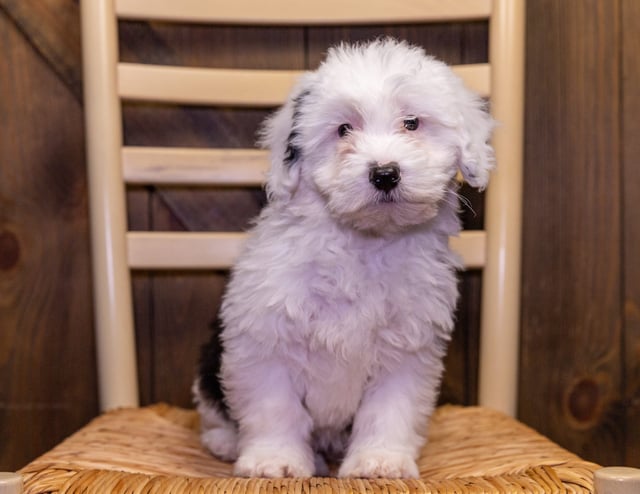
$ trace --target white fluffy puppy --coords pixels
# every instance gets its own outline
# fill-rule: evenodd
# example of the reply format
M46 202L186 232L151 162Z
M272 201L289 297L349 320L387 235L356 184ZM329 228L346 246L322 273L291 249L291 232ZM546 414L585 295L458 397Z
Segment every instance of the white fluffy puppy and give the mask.
M416 457L425 441L428 419L434 408L443 369L442 359L453 327L453 312L457 302L456 257L449 249L448 239L459 232L456 174L459 169L472 186L485 187L494 158L488 142L493 123L481 98L469 91L446 65L425 54L422 49L387 38L366 44L339 46L329 50L326 60L316 71L303 75L286 104L266 122L262 142L271 149L271 167L267 182L269 203L260 215L234 269L221 307L220 332L204 350L194 389L202 421L202 442L217 456L234 461L237 476L307 476L328 474L326 459L340 463L338 475L348 477L417 477Z

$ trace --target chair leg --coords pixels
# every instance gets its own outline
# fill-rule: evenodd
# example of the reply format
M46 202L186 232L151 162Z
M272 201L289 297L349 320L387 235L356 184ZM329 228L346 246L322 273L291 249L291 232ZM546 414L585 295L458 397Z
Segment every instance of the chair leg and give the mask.
M23 487L22 477L18 473L4 472L0 472L0 494L21 494L23 491L22 487Z
M629 494L640 493L640 469L625 467L606 467L596 471L594 475L595 494Z

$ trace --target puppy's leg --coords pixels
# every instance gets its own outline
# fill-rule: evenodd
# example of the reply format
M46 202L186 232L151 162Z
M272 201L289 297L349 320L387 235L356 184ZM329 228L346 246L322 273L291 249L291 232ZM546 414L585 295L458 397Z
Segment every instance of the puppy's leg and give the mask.
M267 362L252 362L250 372L245 368L236 375L230 372L226 377L229 388L233 390L231 407L238 412L240 438L239 445L239 456L235 464L234 473L239 476L252 477L308 477L314 475L314 455L310 445L312 420L302 404L301 398L296 392L286 366L274 359Z
M383 370L366 391L359 409L356 413L351 441L345 458L339 470L339 477L384 478L416 478L419 472L415 461L421 448L425 441L428 417L433 411L442 368L440 358L431 358L427 366L424 360L415 355L408 355L400 365L391 371Z
M213 401L204 396L201 386L200 380L196 379L192 388L195 403L200 416L201 434L201 442L206 447L216 456L225 461L234 461L237 457L237 434L236 425L230 419L224 410L220 402Z
M221 338L222 328L220 320L216 319L212 325L212 335L210 341L201 348L199 367L199 374L194 383L192 390L195 403L201 419L201 442L215 455L224 460L231 461L237 459L237 428L235 423L231 420L227 406L222 385L220 381L221 357L224 351L224 346Z

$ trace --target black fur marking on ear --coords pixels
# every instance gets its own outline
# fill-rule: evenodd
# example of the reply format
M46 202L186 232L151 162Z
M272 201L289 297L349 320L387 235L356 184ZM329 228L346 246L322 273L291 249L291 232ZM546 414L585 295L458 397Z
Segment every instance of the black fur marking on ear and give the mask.
M293 145L293 142L299 133L292 131L289 135L287 139L287 145L285 153L284 162L287 166L291 166L298 158L300 154L300 151L298 147Z
M292 130L287 139L287 145L284 158L284 164L291 167L300 157L300 149L294 143L294 142L299 134L297 131L298 124L301 113L301 107L304 103L305 99L310 95L310 91L306 90L301 93L294 99L293 104L292 126Z
M201 351L199 365L199 388L202 395L207 401L209 405L216 405L225 418L229 418L229 410L225 399L225 395L223 387L220 381L221 359L224 349L223 341L221 337L223 329L219 316L211 325L213 333L209 342L202 346Z

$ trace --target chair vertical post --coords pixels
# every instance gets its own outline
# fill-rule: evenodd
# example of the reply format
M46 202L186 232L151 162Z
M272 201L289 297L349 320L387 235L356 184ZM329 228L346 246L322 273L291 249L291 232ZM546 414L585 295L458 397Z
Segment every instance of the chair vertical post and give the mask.
M87 155L90 207L96 339L100 405L102 410L118 407L138 405L138 391L130 275L127 262L125 185L122 179L121 155L122 135L121 109L117 91L117 62L118 58L117 25L113 0L82 0L81 5L81 20L82 26L85 121L87 137Z
M493 0L492 16L490 20L489 59L492 73L491 110L498 124L493 140L498 165L487 191L485 226L487 233L487 256L483 279L483 293L481 321L479 385L479 403L515 416L517 407L518 369L519 357L521 245L523 130L525 0Z

